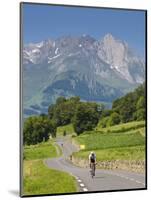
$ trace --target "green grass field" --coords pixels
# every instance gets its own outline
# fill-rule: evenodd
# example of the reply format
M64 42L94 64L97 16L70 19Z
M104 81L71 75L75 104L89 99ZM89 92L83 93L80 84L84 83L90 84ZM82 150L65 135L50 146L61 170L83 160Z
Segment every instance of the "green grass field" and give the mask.
M71 176L67 173L51 169L48 168L44 165L42 160L33 160L31 161L24 161L24 179L23 183L24 185L23 194L26 195L52 194L59 193L65 193L76 192L77 190L76 181L75 183L74 177Z
M99 128L99 132L98 130L90 131L86 132L75 138L74 139L81 145L85 145L85 149L80 151L73 154L73 156L88 159L89 154L92 150L96 152L97 158L98 161L113 160L144 160L145 158L145 126L144 128L145 123L143 122L132 122L130 123L113 126L109 128Z
M76 138L76 141L81 144L84 144L87 150L89 150L94 149L92 150L101 149L105 149L119 147L124 147L137 146L144 145L145 141L145 138L138 132L131 133L132 132L125 134L126 133L121 134L121 133L100 134L94 133L86 135L82 135Z
M76 192L77 190L76 182L75 178L66 173L56 170L51 169L44 165L43 159L57 157L61 155L61 150L53 141L49 141L47 142L42 143L35 145L25 146L24 149L23 173L23 195L28 195L45 194L64 193L69 192L67 193Z
M95 152L97 156L97 161L103 161L120 160L144 160L145 156L145 147L143 146L132 146L134 147L129 147L115 148L107 149L95 150ZM78 157L82 159L88 159L88 156L91 151L90 151L84 150L86 151L81 151L73 154L73 156Z
M95 131L97 131L101 133L106 133L113 132L111 133L116 132L114 133L121 132L125 132L138 129L139 128L141 128L145 126L145 121L133 121L135 122L130 122L122 124L116 125L110 127L104 128L101 127L99 123L98 124L98 125L95 129Z
M75 135L74 128L73 130L73 125L72 124L68 124L68 125L58 127L57 130L57 136L63 136L64 131L66 131L67 136L68 135L72 135L70 134Z
M51 141L47 142L46 142L35 145L25 146L24 149L24 157L27 161L28 160L47 158L51 158L59 156L58 154L57 156L57 152L60 152L60 150L56 151L56 148L60 148L59 147L54 145L53 142L49 142Z

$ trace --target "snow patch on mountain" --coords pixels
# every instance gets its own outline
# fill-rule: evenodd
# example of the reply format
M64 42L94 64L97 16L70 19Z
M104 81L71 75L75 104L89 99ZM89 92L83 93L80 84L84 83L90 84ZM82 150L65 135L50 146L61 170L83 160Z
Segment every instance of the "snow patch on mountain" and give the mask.
M44 45L44 44L43 40L42 42L36 44L37 47L40 48Z
M56 55L58 52L59 48L56 48L55 53Z
M40 53L40 50L38 49L34 49L33 48L32 53Z
M56 66L63 64L61 63L69 57L76 57L71 64L72 67L77 64L79 59L86 59L89 64L90 64L91 74L95 74L101 77L104 74L111 72L111 71L121 78L128 81L130 83L142 83L144 80L144 75L145 65L143 59L137 56L134 51L132 51L126 42L115 38L112 34L107 34L100 40L96 40L92 37L88 35L84 34L81 36L76 38L76 37L67 36L54 40L45 40L41 42L37 43L31 43L24 46L23 51L23 64L27 65L31 63L36 64L43 64L43 62L51 63L53 61L57 62L53 67L56 71L61 69ZM80 69L83 70L84 66ZM71 69L76 71L76 69Z
M48 63L53 62L51 61L59 57L61 54L59 54L55 56L50 58L49 56L48 59Z

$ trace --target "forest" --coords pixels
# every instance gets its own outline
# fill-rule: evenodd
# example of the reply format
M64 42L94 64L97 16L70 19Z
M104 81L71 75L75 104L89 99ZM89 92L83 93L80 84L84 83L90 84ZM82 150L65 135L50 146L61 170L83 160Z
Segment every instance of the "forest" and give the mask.
M50 136L52 137L56 137L56 133L57 127L70 124L73 124L73 128L77 135L81 134L85 131L91 131L96 127L98 123L103 128L115 125L122 123L125 123L133 121L138 121L145 120L146 116L146 94L145 83L142 84L132 92L129 93L124 96L113 101L111 109L106 109L104 105L100 103L83 101L78 97L64 98L66 97L60 97L57 99L55 104L51 104L48 109L48 114L42 114L38 116L32 116L26 119L24 123L23 138L23 142L28 145L32 144L36 144L45 141L49 140Z

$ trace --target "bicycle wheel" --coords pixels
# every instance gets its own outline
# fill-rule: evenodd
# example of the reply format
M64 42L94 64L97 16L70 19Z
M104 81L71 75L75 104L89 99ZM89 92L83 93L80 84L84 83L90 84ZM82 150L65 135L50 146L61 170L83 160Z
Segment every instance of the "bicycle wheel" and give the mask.
M92 164L92 175L91 173L92 179L95 175L95 164Z

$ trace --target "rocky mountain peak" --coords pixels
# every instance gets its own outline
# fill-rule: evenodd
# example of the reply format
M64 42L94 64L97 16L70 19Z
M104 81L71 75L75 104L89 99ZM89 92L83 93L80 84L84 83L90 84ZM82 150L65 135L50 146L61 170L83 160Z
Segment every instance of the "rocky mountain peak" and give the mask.
M134 54L136 53L132 51L126 42L115 38L112 34L109 33L105 35L103 39L99 42L98 53L99 58L103 60L111 66L109 67L115 71L115 72L119 74L120 77L125 79L132 83L134 82L138 82L134 78L132 72L135 73L134 70L131 71L132 68L136 68L136 65L140 72L140 63L142 63L141 59ZM140 77L139 79L138 83L140 81ZM143 69L143 65L141 68Z
M38 43L31 43L24 46L23 51L23 68L24 72L23 76L24 84L23 82L24 92L24 113L27 115L47 112L48 106L50 103L54 103L58 96L63 96L67 97L72 96L80 96L82 100L112 103L113 100L131 90L139 84L143 82L145 78L145 66L144 61L137 56L127 43L115 38L111 33L107 34L99 41L88 35L81 35L80 37L66 36L53 40L50 39L42 41Z
M102 40L105 42L106 41L110 41L110 42L115 40L114 36L110 33L107 33L103 38Z
M144 65L141 59L135 55L134 51L131 50L126 42L115 38L111 33L107 33L100 41L98 41L89 35L84 34L79 37L67 36L61 37L55 40L50 40L50 39L42 41L38 43L31 43L25 46L23 50L23 62L26 66L31 63L36 64L42 64L43 62L48 63L56 62L60 59L64 60L71 56L78 55L78 58L74 62L78 62L78 59L83 59L85 56L90 59L87 62L91 62L93 66L89 67L95 69L98 75L104 74L104 70L102 73L102 69L107 70L107 66L115 73L121 78L126 80L131 83L139 82L143 82L143 78L141 78L140 73L141 75L144 69ZM61 64L61 69L66 69L65 65Z

